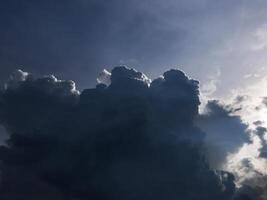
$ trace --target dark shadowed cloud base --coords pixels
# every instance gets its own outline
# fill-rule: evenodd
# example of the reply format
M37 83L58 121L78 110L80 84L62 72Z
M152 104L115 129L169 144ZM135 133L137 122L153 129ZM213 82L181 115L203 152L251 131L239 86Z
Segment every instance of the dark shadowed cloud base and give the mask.
M207 200L211 199L222 200L232 199L235 192L234 176L228 172L212 170L209 166L202 149L205 133L193 124L198 114L199 98L198 81L190 79L182 72L178 70L170 70L164 73L162 77L151 81L143 73L124 67L115 67L111 73L111 84L108 86L102 83L91 89L87 89L82 92L76 91L74 81L61 81L52 76L48 76L41 78L35 78L30 74L20 71L13 74L0 96L0 116L1 122L9 132L10 136L5 146L0 148L1 169L2 173L0 191L0 198L4 200L27 199L74 199L85 200L90 199L125 200L160 199Z

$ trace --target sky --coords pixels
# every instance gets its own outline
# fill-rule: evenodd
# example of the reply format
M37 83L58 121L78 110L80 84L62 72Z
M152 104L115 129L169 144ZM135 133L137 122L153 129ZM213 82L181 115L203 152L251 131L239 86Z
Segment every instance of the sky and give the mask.
M170 191L170 199L220 199L224 200L267 199L267 92L266 88L267 82L267 1L263 0L138 0L69 0L61 1L45 0L1 0L0 5L0 134L0 144L6 147L0 146L0 160L4 163L0 170L5 175L2 181L7 185L8 191L0 187L0 199L15 199L22 194L25 199L30 197L39 199L38 193L45 193L47 199L112 199L149 199L150 192L157 190L157 186L151 183L159 181L164 185L162 193L154 194L153 198L164 199ZM189 180L189 194L183 192L185 185L176 182L172 177L182 177ZM138 178L148 184L147 190L142 190ZM36 193L24 186L25 182L36 188ZM192 187L195 179L204 188ZM170 162L169 172L162 163ZM209 183L214 186L213 191L209 193ZM207 163L201 159L202 152L207 159ZM159 156L150 160L154 151ZM62 171L58 178L53 178L58 171ZM202 172L206 177L193 176ZM89 191L83 189L89 185L93 188ZM137 177L130 175L132 169ZM151 167L152 172L144 176ZM15 195L9 197L8 190ZM133 136L134 132L142 135ZM192 156L195 160L186 159ZM62 183L67 180L69 185ZM197 150L191 147L197 145ZM127 148L124 154L122 148ZM129 131L127 136L122 134ZM193 194L200 194L198 198ZM14 187L8 187L15 183Z
M12 71L19 68L37 74L53 74L66 79L73 79L81 89L95 85L95 77L104 68L110 69L118 65L126 65L137 69L152 77L157 77L169 68L179 68L205 85L207 90L216 78L217 95L226 95L232 89L255 82L261 77L266 75L265 60L267 40L265 35L267 31L266 16L266 1L260 0L253 1L243 0L232 1L200 0L182 1L168 0L164 1L156 0L146 0L142 1L132 0L124 1L120 0L102 1L90 0L44 1L34 0L18 1L14 0L8 1L3 0L0 7L1 11L0 68L0 81L4 82Z

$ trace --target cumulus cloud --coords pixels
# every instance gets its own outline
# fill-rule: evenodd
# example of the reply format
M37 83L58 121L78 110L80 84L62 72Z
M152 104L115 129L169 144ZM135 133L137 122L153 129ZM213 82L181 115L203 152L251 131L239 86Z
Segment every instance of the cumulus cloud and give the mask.
M221 104L220 101L212 100L207 103L204 114L200 115L197 121L198 126L206 133L205 142L206 151L209 158L210 164L214 167L218 168L222 168L226 161L228 154L237 152L245 143L250 143L249 135L247 130L249 126L242 122L240 116L234 114L232 109L229 106Z
M254 132L255 132L255 133L259 138L261 142L261 146L259 150L259 156L265 158L267 158L267 142L265 138L266 137L267 129L267 128L261 125L257 125L257 126Z
M227 157L224 165L224 169L232 172L235 176L236 183L238 187L236 194L236 199L258 199L262 200L266 199L266 184L264 184L266 181L266 171L267 161L265 156L266 154L266 128L264 102L264 92L259 92L260 87L251 86L249 89L241 90L232 98L226 100L228 106L227 107L231 110L230 115L240 115L241 122L245 123L247 127L246 131L250 138L250 142L244 142L242 146L237 151L232 153L229 150L229 154ZM259 108L255 111L255 105Z
M97 83L101 84L110 85L111 81L110 79L111 77L111 73L105 69L103 71L99 73L97 80Z
M8 87L0 94L0 121L9 131L10 137L6 145L0 147L1 173L0 198L4 200L27 199L113 199L120 200L160 199L207 200L211 199L222 200L232 199L235 190L234 177L230 172L213 170L209 166L202 151L204 143L205 133L195 125L195 120L198 116L198 108L200 104L198 81L189 78L182 72L178 70L169 70L160 77L151 81L142 73L123 66L113 68L110 75L111 82L108 86L102 81L94 88L83 90L80 95L72 81L60 81L53 76L40 78L20 79L16 87ZM224 118L238 122L238 118L231 118L226 113ZM219 116L224 114L219 112Z
M13 72L10 76L8 81L5 85L5 89L16 88L24 81L27 81L25 80L30 79L31 75L29 73L25 72L24 72L21 70L17 70Z
M34 79L32 75L28 73L21 70L16 70L10 77L8 81L5 85L5 89L9 91L19 89L17 88L22 88L28 84L30 86L28 87L33 87L38 90L41 90L49 95L62 96L67 96L78 95L80 91L76 90L75 82L70 80L67 81L59 80L54 76L52 75L45 76L41 78Z

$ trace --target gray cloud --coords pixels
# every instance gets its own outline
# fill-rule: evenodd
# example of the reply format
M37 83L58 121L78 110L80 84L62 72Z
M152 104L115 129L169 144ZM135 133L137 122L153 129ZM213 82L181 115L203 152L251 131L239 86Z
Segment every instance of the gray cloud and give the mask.
M267 97L263 97L262 102L263 105L266 106L267 106Z
M20 79L16 87L6 87L0 97L0 121L4 126L9 128L10 137L6 145L0 147L1 170L2 174L0 193L1 199L78 199L166 199L197 199L202 200L215 199L230 200L235 192L234 176L230 172L212 170L207 163L202 150L205 133L194 125L194 120L198 115L199 98L198 81L189 78L180 70L170 70L164 73L162 77L155 79L151 82L143 73L121 66L113 69L111 73L111 83L108 87L102 83L95 88L87 89L79 93L73 91L69 84L59 85L64 94L50 91L58 90L58 83L69 83L69 81L56 81L56 77L30 78Z
M262 146L259 150L260 154L259 156L263 158L267 158L267 142L265 138L265 136L267 132L267 128L261 125L258 125L255 130L256 131L254 131L257 136L258 134L259 139L260 138Z
M238 151L243 145L250 142L248 131L248 125L244 124L241 120L240 116L234 114L232 110L228 108L228 110L226 105L220 104L218 101L214 100L208 102L206 106L206 110L205 114L200 115L197 121L198 126L206 133L205 144L206 142L207 153L210 160L211 165L217 168L222 168L226 161L226 158L229 153L233 153Z

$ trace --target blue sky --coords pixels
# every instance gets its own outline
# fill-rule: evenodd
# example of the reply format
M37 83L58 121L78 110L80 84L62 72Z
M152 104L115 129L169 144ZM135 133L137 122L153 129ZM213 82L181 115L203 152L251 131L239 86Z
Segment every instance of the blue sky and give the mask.
M216 94L223 96L228 94L230 90L257 81L260 76L265 76L267 38L265 36L267 31L266 18L266 1L258 0L253 1L243 0L232 1L200 0L182 1L168 0L164 1L156 0L146 0L142 1L132 0L126 1L118 0L104 1L84 0L74 1L70 0L64 1L33 1L29 0L23 1L4 1L1 4L0 20L2 25L0 38L0 79L2 83L13 70L19 68L37 74L48 74L53 73L62 78L75 80L80 88L94 86L96 75L104 68L110 69L114 66L123 64L134 67L152 77L156 77L167 69L176 67L183 70L189 75L201 81L202 84L209 84L216 77Z

